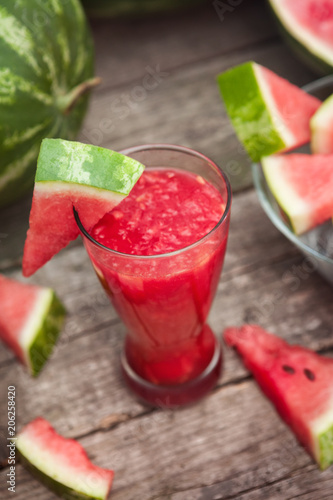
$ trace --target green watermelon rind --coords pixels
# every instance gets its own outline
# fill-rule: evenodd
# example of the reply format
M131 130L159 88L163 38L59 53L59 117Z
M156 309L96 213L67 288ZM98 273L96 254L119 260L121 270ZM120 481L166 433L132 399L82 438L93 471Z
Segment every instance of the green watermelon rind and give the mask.
M327 429L321 433L317 436L318 442L319 451L318 462L322 470L327 469L333 462L333 424Z
M32 376L37 376L40 372L49 358L60 335L66 313L66 309L53 290L48 289L45 290L46 300L42 302L44 306L39 318L36 318L36 329L32 341L27 348L27 355L28 367Z
M272 5L271 1L268 0L269 7L278 29L282 37L284 38L286 42L298 57L310 68L316 73L323 75L332 74L333 70L333 66L324 59L322 59L291 34L280 18Z
M308 229L308 220L304 211L306 207L305 206L301 207L301 211L297 205L297 195L287 183L281 185L280 178L278 174L278 167L279 155L274 156L269 156L261 158L261 163L264 175L269 188L283 213L283 218L295 234L301 234Z
M82 186L99 189L105 191L109 191L123 195L128 195L132 188L143 172L144 166L132 158L123 155L117 152L97 146L90 145L59 139L43 139L38 159L35 181L37 184L43 183L72 184L74 189Z
M16 447L18 458L22 465L39 481L48 488L57 494L57 495L66 500L104 500L102 496L90 496L83 493L79 492L64 484L54 479L50 476L46 474L32 464L19 448L17 444Z
M244 146L253 161L258 162L262 156L267 156L278 151L286 148L286 144L274 126L274 122L270 114L266 103L262 94L254 68L255 62L248 62L235 67L217 76L217 80L221 95L224 101L226 109L239 139ZM235 85L236 79L240 85ZM244 107L244 102L247 103Z

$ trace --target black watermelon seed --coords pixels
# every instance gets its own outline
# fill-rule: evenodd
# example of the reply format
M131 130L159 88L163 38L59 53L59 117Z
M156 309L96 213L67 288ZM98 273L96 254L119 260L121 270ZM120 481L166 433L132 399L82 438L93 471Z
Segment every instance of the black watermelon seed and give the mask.
M316 378L314 373L309 369L305 368L304 371L305 376L311 381L314 381L315 379Z
M292 367L288 365L283 365L282 368L284 371L290 374L294 374L295 373L295 369Z

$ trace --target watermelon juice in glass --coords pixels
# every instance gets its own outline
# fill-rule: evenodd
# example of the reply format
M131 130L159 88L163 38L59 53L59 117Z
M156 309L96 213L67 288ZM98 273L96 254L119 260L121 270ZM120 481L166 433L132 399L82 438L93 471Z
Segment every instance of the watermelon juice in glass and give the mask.
M182 147L162 144L136 147L121 152L144 164L146 169L128 196L96 225L90 233L84 229L77 214L75 214L85 246L98 277L127 329L124 349L121 362L123 374L128 385L141 399L156 406L174 407L192 402L202 397L215 385L220 374L222 357L220 343L206 323L206 319L217 287L226 249L229 226L231 199L230 185L223 172L210 160L198 152Z

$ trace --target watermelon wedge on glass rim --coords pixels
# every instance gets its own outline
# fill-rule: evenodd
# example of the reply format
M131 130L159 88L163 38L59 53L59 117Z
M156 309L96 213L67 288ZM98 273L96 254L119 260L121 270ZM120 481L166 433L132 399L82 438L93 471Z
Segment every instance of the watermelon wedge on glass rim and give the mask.
M333 70L333 0L269 0L270 6L279 26L281 31L289 45L299 57L313 69L321 73L331 74Z
M221 95L224 101L226 109L239 139L244 146L253 161L259 161L261 157L295 148L310 141L310 129L309 120L321 104L320 100L308 94L303 90L266 68L254 62L247 62L218 75L217 79Z
M0 323L0 338L15 354L22 364L26 366L30 374L34 376L38 375L49 357L58 338L62 327L65 315L65 309L53 290L49 288L23 283L6 277L0 274L0 302L1 306Z
M311 155L295 153L284 155L273 155L262 158L261 162L265 178L271 191L294 232L299 235L321 224L333 216L333 155Z
M322 469L329 467L333 462L333 359L321 356L309 349L299 346L291 346L281 338L267 332L258 325L245 325L240 328L227 328L224 333L224 339L227 345L235 348L240 355L247 369L250 370L264 393L273 403L281 417L290 427L298 439Z
M143 171L144 166L131 158L110 150L95 146L58 139L43 139L38 159L32 205L29 220L29 228L24 248L23 263L23 276L30 276L79 235L79 230L76 224L73 212L73 206L77 210L83 225L88 231L93 227L104 214L110 211L127 196Z
M46 419L38 417L27 425L18 433L16 441L16 448L20 460L27 469L46 486L62 498L77 500L104 500L108 498L115 472L97 466L91 463L84 448L73 439L67 439L57 433Z
M329 154L333 154L333 94L327 98L312 117L310 122L311 134L311 149L313 153Z

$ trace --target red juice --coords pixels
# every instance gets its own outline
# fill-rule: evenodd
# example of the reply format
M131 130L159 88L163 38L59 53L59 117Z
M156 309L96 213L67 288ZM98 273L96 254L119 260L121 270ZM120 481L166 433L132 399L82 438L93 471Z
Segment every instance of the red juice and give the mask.
M153 384L170 385L182 384L198 377L206 368L212 359L216 346L215 336L205 323L217 286L226 248L229 220L228 216L223 225L219 224L226 207L226 202L216 188L199 175L172 168L152 168L146 170L128 196L111 212L105 215L90 233L92 239L115 252L105 252L101 246L85 244L98 276L127 328L125 349L127 361L136 374Z

